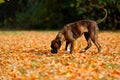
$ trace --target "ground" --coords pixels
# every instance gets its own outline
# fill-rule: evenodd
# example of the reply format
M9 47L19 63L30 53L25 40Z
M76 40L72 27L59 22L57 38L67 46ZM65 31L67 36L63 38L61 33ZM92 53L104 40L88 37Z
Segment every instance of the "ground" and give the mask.
M97 51L96 47L95 47L93 43L92 47L86 52L84 53L80 53L78 52L86 46L86 42L83 36L77 40L76 39L74 53L70 54L65 51L64 48L65 43L64 42L62 46L58 53L59 54L52 54L50 51L50 47L51 39L52 41L55 37L58 31L8 31L0 31L0 80L120 80L120 32L108 32L104 31L99 33L99 41L102 47L102 51L100 53L96 53Z

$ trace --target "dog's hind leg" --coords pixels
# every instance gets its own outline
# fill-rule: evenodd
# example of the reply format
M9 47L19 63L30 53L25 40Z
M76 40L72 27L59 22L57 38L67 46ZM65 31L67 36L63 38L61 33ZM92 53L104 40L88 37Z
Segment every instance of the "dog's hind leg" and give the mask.
M98 54L101 50L101 47L98 41L98 33L96 31L95 33L90 35L91 39L95 45L98 49Z
M80 51L81 53L84 52L91 47L92 43L91 45L91 42L89 33L85 32L84 35L85 38L87 42L87 46L82 50Z

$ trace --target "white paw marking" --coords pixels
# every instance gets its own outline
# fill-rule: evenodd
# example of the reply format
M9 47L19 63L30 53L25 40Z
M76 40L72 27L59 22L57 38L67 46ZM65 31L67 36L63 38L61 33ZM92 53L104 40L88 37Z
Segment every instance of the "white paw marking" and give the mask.
M83 49L82 52L83 52L87 51Z
M70 50L71 49L67 48L67 52L70 52Z

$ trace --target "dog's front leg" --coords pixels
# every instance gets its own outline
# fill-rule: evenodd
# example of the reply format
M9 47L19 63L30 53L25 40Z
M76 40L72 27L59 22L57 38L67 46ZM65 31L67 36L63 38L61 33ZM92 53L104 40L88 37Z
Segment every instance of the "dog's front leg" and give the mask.
M66 41L65 51L66 49L66 52L69 44L69 41Z
M65 51L66 50L68 52L70 52L70 46L71 46L69 41L66 41Z
M72 53L74 49L74 41L71 42L70 53Z

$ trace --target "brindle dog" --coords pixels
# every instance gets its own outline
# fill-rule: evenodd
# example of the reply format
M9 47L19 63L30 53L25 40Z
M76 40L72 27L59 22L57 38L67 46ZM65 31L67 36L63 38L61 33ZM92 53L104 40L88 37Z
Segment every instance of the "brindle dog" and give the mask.
M98 41L98 31L99 29L97 24L98 24L104 21L107 17L107 11L105 8L104 10L106 13L103 19L97 20L98 21L88 20L82 20L75 22L67 24L66 24L62 30L60 30L56 37L51 43L51 53L57 53L61 46L64 40L65 42L66 40L66 45L65 49L66 51L68 46L70 43L70 53L72 53L74 49L74 44L75 40L81 36L83 33L87 42L87 46L79 52L84 52L91 47L92 43L91 45L91 39L92 41L98 49L98 54L101 50L101 47Z

